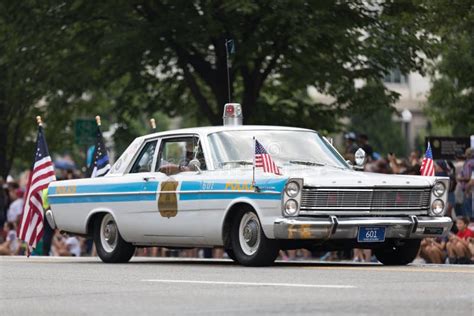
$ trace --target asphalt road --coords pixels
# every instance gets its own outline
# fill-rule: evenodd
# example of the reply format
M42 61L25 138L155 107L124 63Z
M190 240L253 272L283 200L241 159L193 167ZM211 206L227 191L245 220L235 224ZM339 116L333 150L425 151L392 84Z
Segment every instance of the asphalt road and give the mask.
M97 258L0 257L0 315L138 315L195 314L199 315L220 314L271 314L298 315L302 314L403 315L474 315L474 266L460 265L413 265L402 267L389 267L373 264L278 262L275 266L263 268L248 268L237 265L228 260L198 260L143 258L135 258L128 264L104 264Z

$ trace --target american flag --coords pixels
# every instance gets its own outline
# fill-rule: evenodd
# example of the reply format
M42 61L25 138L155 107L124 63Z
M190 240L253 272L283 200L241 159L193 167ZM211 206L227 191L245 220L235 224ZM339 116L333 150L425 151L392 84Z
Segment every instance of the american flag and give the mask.
M420 170L422 176L433 176L435 175L433 158L430 144L428 141L428 146L424 157L422 163Z
M90 172L90 177L99 177L105 175L109 171L111 167L109 162L109 158L107 152L104 142L101 130L99 124L97 127L96 143L93 155L93 161Z
M33 167L30 174L25 197L25 201L18 234L19 238L27 243L30 251L32 248L36 248L37 242L43 237L43 208L42 191L48 187L49 183L56 180L53 164L49 154L47 144L44 135L42 126L40 125L38 131L35 156Z
M281 175L281 171L264 148L258 141L259 140L255 140L255 167L263 167L263 172L273 173L277 175Z

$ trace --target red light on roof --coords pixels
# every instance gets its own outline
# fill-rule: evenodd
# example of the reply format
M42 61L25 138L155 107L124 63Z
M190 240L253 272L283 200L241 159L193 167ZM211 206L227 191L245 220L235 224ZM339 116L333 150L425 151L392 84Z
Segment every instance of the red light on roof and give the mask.
M226 107L226 114L231 115L235 114L234 113L234 106L230 104L229 103Z

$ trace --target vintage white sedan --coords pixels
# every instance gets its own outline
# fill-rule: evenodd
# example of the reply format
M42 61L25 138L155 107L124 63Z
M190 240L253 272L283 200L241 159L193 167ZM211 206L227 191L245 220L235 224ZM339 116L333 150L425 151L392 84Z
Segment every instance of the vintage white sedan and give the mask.
M174 247L223 247L231 258L243 265L258 266L273 264L280 250L301 248L333 250L352 247L373 249L378 260L387 265L402 265L410 263L416 256L422 238L445 236L453 224L449 217L445 217L448 182L446 178L377 174L355 171L326 139L313 130L274 126L248 126L234 125L183 129L152 134L136 138L105 177L52 182L49 187L49 199L51 208L46 215L50 225L66 232L93 236L99 257L105 262L126 262L133 256L135 247L157 246ZM282 176L264 172L259 168L253 169L254 149L253 137L263 145L281 170Z

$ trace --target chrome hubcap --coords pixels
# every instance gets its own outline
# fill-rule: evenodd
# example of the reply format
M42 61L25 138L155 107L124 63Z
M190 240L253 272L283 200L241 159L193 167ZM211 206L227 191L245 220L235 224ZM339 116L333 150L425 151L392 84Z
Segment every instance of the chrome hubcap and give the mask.
M258 218L254 212L248 212L243 215L239 227L239 241L243 252L247 255L251 255L255 254L258 249L260 242L261 237L261 233L260 224Z
M111 214L108 214L103 217L101 225L100 234L102 247L103 247L105 251L109 252L113 252L117 246L118 236L118 230L114 219Z

